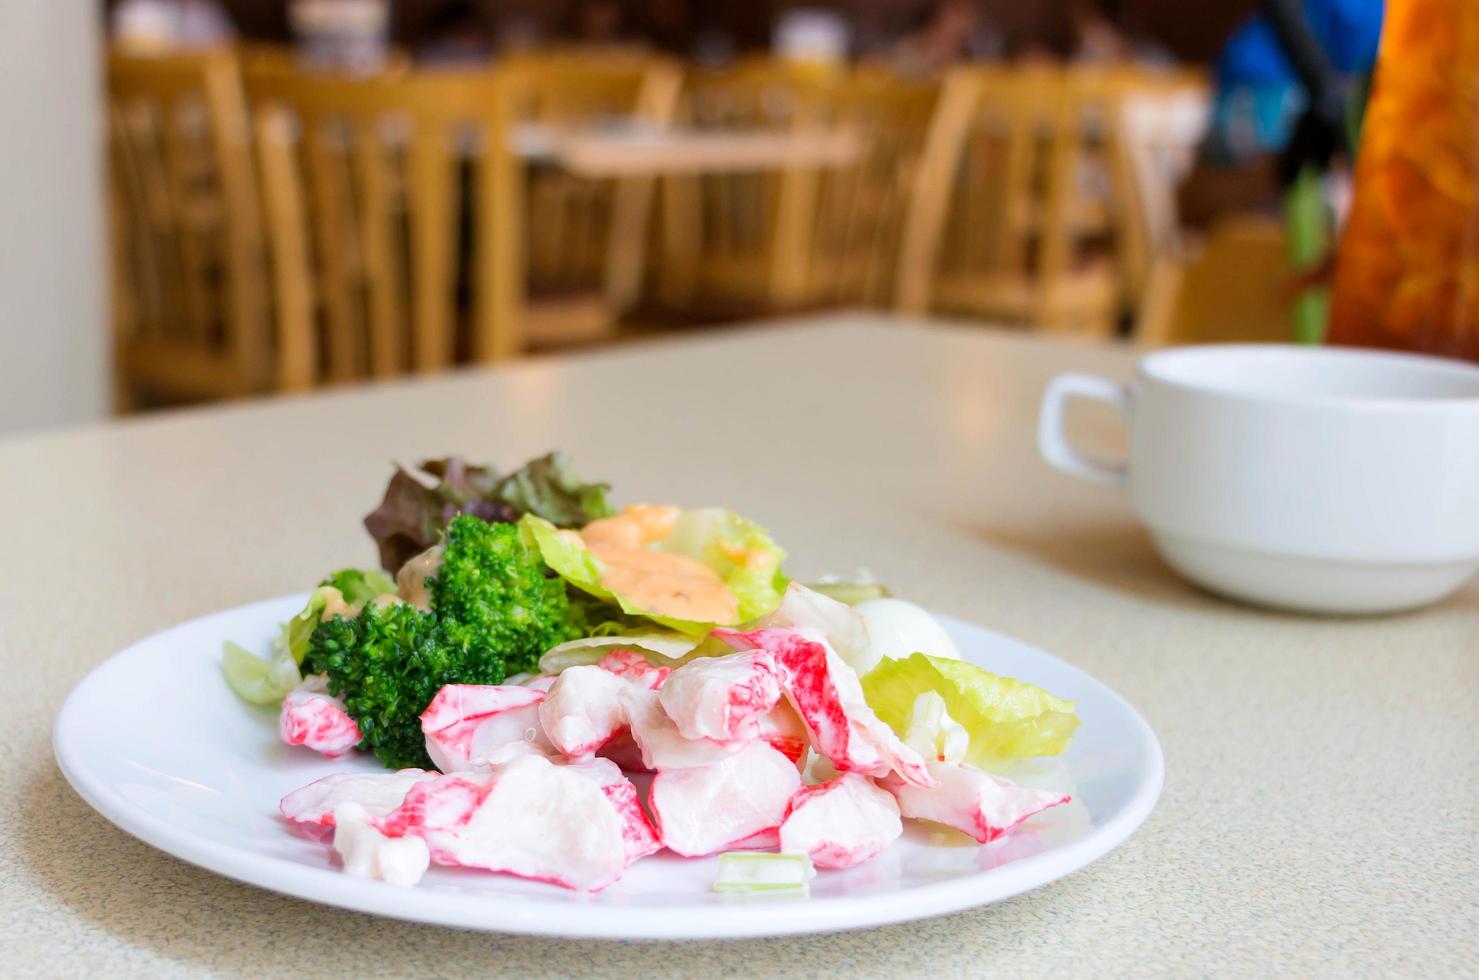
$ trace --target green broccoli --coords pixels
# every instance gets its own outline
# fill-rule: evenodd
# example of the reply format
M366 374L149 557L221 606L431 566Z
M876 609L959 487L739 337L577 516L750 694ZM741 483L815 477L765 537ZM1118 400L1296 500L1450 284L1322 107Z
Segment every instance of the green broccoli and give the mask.
M307 662L312 671L328 674L330 692L341 697L363 736L360 746L373 752L388 768L433 768L425 750L419 716L444 684L497 684L506 677L506 660L495 647L478 641L471 629L443 621L408 604L370 606L356 618L337 617L321 625L312 636Z
M389 768L430 768L418 717L445 684L498 684L510 673L534 669L542 652L572 636L575 627L562 580L548 576L546 565L513 524L490 524L466 514L455 518L448 527L442 564L428 583L431 595L430 613L407 604L369 604L357 618L335 617L314 629L303 665L304 673L326 673L331 693L342 698L362 733L361 747L372 751Z
M466 626L505 655L511 672L535 671L539 657L552 646L575 637L565 583L550 574L537 549L525 538L523 529L515 525L490 523L464 514L448 524L443 557L434 575L428 579L432 611L441 619Z

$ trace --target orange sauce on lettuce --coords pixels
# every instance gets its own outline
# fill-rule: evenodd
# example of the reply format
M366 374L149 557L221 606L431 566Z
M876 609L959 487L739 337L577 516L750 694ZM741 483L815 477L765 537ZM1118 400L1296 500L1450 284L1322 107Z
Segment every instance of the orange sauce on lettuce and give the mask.
M600 584L651 614L688 621L733 624L738 618L738 599L722 578L705 564L688 556L655 550L650 546L666 538L675 528L681 509L668 505L632 505L617 515L590 523L578 535L601 566Z

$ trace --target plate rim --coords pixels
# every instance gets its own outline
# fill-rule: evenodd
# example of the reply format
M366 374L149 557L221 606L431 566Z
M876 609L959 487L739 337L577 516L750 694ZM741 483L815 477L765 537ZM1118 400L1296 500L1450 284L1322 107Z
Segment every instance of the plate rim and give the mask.
M1139 711L1117 692L1086 671L1031 644L967 621L933 612L945 623L957 623L1028 649L1095 685L1128 715L1139 738L1145 773L1127 804L1107 822L1080 839L982 872L909 888L909 902L900 902L898 892L858 897L834 897L803 903L750 901L694 906L602 905L598 916L571 918L567 913L580 905L532 898L471 900L456 891L407 889L224 844L179 828L120 795L87 764L67 736L70 716L77 711L86 687L109 665L210 618L286 602L307 593L262 600L197 616L139 639L97 664L72 687L57 714L52 731L53 752L62 775L89 806L116 827L170 856L230 879L302 900L401 920L491 932L565 938L675 941L750 938L846 931L926 919L988 905L1048 885L1096 861L1131 837L1152 813L1164 785L1164 754L1154 731Z

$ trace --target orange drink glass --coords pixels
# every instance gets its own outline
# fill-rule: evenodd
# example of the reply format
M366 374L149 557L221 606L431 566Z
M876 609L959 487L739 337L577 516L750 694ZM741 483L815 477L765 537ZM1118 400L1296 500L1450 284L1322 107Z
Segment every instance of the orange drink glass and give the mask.
M1398 348L1479 360L1479 0L1388 0L1379 57L1357 159L1354 200L1338 253L1328 339L1334 343Z

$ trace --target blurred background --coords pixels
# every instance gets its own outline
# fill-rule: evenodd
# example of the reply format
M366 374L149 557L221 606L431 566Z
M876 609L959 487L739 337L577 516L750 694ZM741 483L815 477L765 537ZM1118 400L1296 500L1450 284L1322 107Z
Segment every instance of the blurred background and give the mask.
M100 4L7 0L0 12L0 101L13 137L0 159L0 432L45 427L180 404L279 393L650 338L823 310L865 308L1144 345L1229 340L1348 340L1479 357L1467 315L1468 233L1446 241L1432 229L1473 213L1473 96L1431 66L1474 54L1441 46L1476 14L1468 0L1391 0L1389 34L1411 21L1401 57L1435 72L1411 95L1382 75L1389 113L1410 128L1420 103L1435 136L1414 149L1385 122L1365 137L1379 175L1354 174L1352 161L1383 29L1381 0L564 0L108 0ZM1356 188L1356 228L1351 274L1332 261Z

